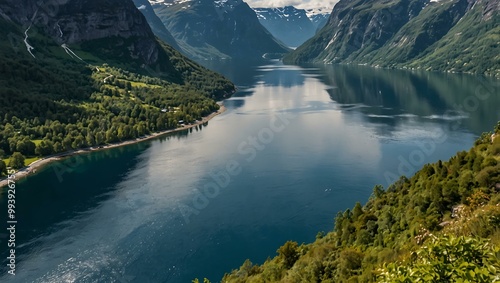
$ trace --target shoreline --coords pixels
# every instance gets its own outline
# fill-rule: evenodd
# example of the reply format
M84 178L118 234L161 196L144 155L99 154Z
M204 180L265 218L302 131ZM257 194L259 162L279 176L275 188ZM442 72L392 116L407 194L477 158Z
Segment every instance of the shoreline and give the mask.
M111 144L109 144L98 147L85 148L61 153L44 157L26 166L13 174L15 182L37 173L37 170L42 168L44 166L56 161L69 157L85 153L110 149L127 145L139 143L145 141L154 139L167 134L183 131L197 126L207 122L216 116L223 113L227 110L221 102L219 111L214 112L207 116L202 118L202 120L189 125L185 125L179 128L167 130L151 134L144 137ZM0 189L8 185L8 178L6 177L0 180Z

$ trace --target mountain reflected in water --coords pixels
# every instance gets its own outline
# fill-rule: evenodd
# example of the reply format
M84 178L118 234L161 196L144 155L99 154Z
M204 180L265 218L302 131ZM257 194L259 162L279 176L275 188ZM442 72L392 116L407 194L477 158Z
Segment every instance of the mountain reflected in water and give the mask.
M331 88L327 90L332 100L340 104L340 107L346 111L356 111L363 114L366 120L371 123L388 125L387 132L401 124L410 121L421 123L438 121L456 129L465 128L478 135L485 131L489 131L494 124L500 119L498 108L500 101L499 89L500 83L492 78L462 74L452 74L431 72L377 69L364 66L336 65L312 65L320 70L311 72L306 68L305 73L314 75Z

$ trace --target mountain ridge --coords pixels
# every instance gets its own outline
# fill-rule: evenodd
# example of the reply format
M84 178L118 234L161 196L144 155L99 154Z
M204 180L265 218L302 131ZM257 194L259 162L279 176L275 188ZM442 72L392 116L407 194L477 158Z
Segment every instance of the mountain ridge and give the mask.
M350 63L384 67L407 68L459 72L477 73L496 76L500 76L500 53L498 45L500 41L500 21L498 1L488 0L446 0L437 2L428 0L366 1L359 0L351 1L341 0L335 7L327 25L310 40L286 56L284 61L288 63L320 62L327 63Z
M320 14L319 11L315 11L296 8L292 6L284 6L286 7L272 8L253 8L257 15L261 24L277 38L289 46L296 47L302 44L316 33L320 25L325 24L322 19L326 17L324 14Z
M240 0L215 1L211 0L189 1L184 0L180 1L166 0L164 1L151 1L155 11L181 47L190 57L202 60L213 59L248 58L260 58L267 53L285 53L290 50L276 39L260 24L254 11L249 7L247 3Z
M155 14L153 8L148 0L133 0L134 3L139 11L144 15L150 26L154 34L158 36L162 40L166 43L180 51L182 50L173 37L163 24L159 17Z
M128 49L128 56L132 59L137 59L143 64L151 66L166 65L160 60L165 57L143 15L139 12L131 1L109 0L97 2L76 0L63 2L59 5L43 5L37 6L36 2L27 0L21 2L6 0L0 7L6 19L36 29L52 38L58 45L76 45L106 38L124 39L137 38L129 43L122 42L124 49ZM169 66L163 66L164 70Z

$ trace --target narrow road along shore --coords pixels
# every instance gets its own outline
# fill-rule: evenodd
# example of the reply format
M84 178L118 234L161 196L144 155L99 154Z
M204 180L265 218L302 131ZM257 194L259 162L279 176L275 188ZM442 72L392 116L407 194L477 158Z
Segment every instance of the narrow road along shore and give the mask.
M175 132L181 131L198 126L207 122L216 116L226 111L224 105L220 104L220 108L218 111L211 114L203 118L202 120L195 123L178 128L154 133L145 137L102 146L98 148L99 147L86 148L57 154L45 157L32 163L29 165L23 168L14 174L15 177L14 180L18 181L28 176L35 174L39 169L48 164L55 161L72 156L89 152L109 149L150 140L158 137L164 135ZM5 176L0 182L0 188L8 185L8 180Z

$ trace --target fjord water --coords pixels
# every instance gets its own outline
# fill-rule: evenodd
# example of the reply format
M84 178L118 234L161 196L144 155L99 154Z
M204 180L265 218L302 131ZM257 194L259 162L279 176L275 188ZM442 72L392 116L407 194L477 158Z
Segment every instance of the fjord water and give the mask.
M16 276L6 275L6 234L0 234L2 265L0 282L189 282L196 277L208 277L214 281L220 279L224 272L239 267L247 257L257 264L274 255L277 248L287 240L312 242L317 232L331 230L336 212L353 206L356 201L366 202L375 184L387 185L396 175L413 173L425 163L448 159L458 151L468 149L483 131L489 131L499 119L498 83L487 78L465 75L385 70L354 66L284 66L275 61L259 65L217 62L208 66L225 74L239 86L239 92L224 102L228 110L201 127L138 144L73 157L46 167L37 174L17 184ZM6 208L6 192L0 198L1 209ZM6 223L6 213L1 212L0 223Z

